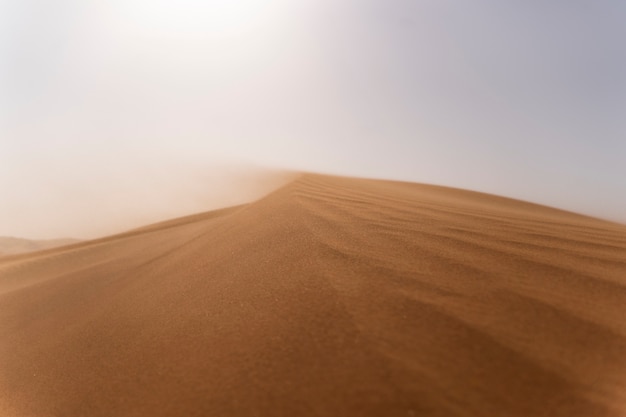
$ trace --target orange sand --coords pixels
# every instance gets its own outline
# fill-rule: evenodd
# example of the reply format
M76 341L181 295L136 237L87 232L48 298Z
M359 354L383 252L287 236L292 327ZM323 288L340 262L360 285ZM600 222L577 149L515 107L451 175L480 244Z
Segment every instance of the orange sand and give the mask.
M0 259L0 413L9 417L160 416L494 416L498 417L577 416L626 416L626 227L541 206L479 193L426 185L307 175L253 204L170 221L115 236L58 249Z
M68 245L79 242L79 240L73 239L36 240L32 240L10 237L0 237L0 256L5 256L14 254L31 252L54 248L56 247Z

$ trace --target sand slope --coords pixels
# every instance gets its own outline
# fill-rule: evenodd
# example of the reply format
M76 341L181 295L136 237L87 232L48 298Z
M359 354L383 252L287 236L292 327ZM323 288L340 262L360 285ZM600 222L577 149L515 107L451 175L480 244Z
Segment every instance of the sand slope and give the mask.
M626 416L626 227L527 203L466 191L423 185L307 175L256 203L168 222L68 248L0 259L0 413L9 416L592 416Z
M80 241L76 239L63 239L41 240L33 240L11 237L0 237L0 256L12 255L14 254L32 252L78 243Z

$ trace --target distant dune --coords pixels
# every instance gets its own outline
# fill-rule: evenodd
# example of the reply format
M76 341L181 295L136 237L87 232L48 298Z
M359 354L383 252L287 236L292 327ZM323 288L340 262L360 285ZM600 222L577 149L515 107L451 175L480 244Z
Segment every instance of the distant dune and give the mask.
M17 417L150 416L493 416L497 417L580 416L626 416L626 227L542 206L475 192L418 184L306 175L264 198L247 205L184 218L69 247L0 259L0 415Z
M80 240L65 238L67 239L38 240L33 240L11 237L4 237L0 236L0 256L31 252L78 243Z

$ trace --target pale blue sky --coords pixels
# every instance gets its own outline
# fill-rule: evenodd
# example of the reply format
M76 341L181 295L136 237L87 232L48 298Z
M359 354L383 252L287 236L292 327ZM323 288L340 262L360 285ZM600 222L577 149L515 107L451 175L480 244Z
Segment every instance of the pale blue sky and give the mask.
M626 222L626 5L623 1L281 0L57 0L0 0L0 234L31 237L94 236L146 221L241 200L242 196L223 187L234 174L224 166L246 164L442 184L506 195ZM172 200L185 202L172 208Z

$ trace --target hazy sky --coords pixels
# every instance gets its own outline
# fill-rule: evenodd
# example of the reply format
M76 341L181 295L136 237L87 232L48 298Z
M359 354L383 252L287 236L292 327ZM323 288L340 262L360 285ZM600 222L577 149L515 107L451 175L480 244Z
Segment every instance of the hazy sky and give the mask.
M56 0L0 0L0 234L39 238L67 236L91 237L166 217L238 202L245 193L222 185L232 180L250 190L253 174L237 168L246 164L442 184L506 195L626 222L626 2L619 0L471 0Z

